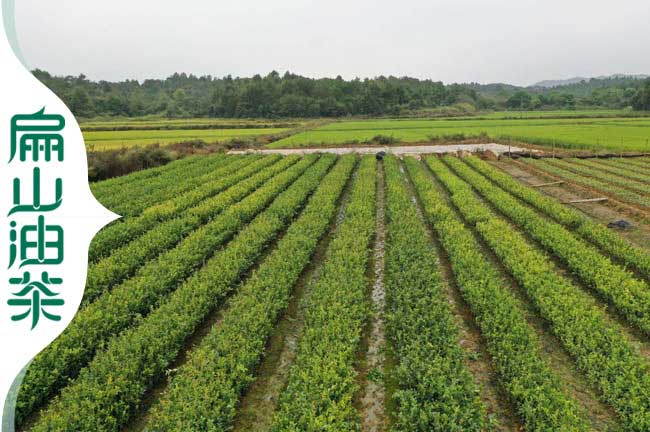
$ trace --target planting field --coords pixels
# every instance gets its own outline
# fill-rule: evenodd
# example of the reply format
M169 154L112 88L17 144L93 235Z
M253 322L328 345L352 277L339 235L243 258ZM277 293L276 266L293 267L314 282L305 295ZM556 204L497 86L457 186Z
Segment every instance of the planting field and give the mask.
M81 307L68 329L30 363L18 396L17 429L36 431L487 431L650 431L650 252L645 241L607 228L603 222L508 174L509 170L544 172L578 184L577 176L611 185L605 192L622 200L634 195L639 202L626 201L640 212L650 196L650 159L585 161L579 160L487 163L477 157L433 156L399 159L394 156L315 154L302 156L213 154L182 159L163 166L92 184L92 192L106 207L125 216L102 230L90 246L87 285ZM650 237L650 223L639 229Z
M195 118L173 119L126 118L122 120L116 120L116 119L103 121L99 120L87 121L81 121L80 126L83 132L98 131L136 130L177 129L229 129L242 128L246 129L257 128L276 128L295 127L305 123L302 121L295 121L251 119L213 118Z
M500 111L484 114L477 114L478 117L484 118L501 119L522 118L526 119L535 118L609 118L632 117L648 117L647 113L641 111L637 111L620 109L601 109L599 110L558 110L536 111Z
M650 152L650 118L620 117L618 118L563 118L479 119L434 119L424 120L396 119L336 122L315 129L302 132L272 143L269 147L274 148L314 146L334 144L355 144L371 142L378 136L389 137L395 142L411 143L433 141L443 139L453 140L483 136L498 140L515 140L543 146L554 146L577 150L586 149L600 151L627 151Z
M83 134L86 146L89 150L103 150L118 149L124 147L141 146L151 144L158 144L162 145L199 140L209 143L223 142L237 138L245 139L258 136L279 134L290 130L286 128L259 128L210 128L202 129L198 128L180 129L140 129L89 131L84 131Z
M637 207L650 214L650 158L641 158L637 159L588 159L584 160L578 159L560 159L526 160L526 164L542 173L562 181L566 181L591 190L594 195L603 196Z

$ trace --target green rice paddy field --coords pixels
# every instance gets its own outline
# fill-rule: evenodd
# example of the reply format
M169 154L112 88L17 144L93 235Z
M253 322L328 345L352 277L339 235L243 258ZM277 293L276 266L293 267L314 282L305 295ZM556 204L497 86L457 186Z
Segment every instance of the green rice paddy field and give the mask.
M286 134L292 130L302 126L303 131L267 145L276 148L365 143L379 135L392 137L396 142L409 143L426 142L442 139L472 138L483 135L495 140L512 139L542 146L554 146L579 150L614 151L650 151L650 118L626 110L601 110L597 111L546 111L481 113L474 117L427 119L383 119L335 121L320 127L305 130L307 123L302 120L236 119L161 119L153 118L119 119L108 121L86 121L81 124L87 147L93 150L106 150L158 143L162 145L198 140L210 143L223 142L237 138L246 139L264 135Z
M587 117L594 118L645 117L650 116L650 114L645 112L626 109L613 109L609 110L558 110L536 111L500 111L477 115L478 117L495 119L522 118L583 118Z
M93 150L107 150L154 144L164 145L199 140L209 143L214 143L228 141L236 138L247 139L259 136L273 135L285 132L305 125L305 120L267 119L257 119L197 118L173 119L150 117L138 117L136 118L124 118L81 120L80 124L87 147Z
M163 129L141 130L95 131L83 132L86 145L89 149L98 150L107 150L141 145L156 144L170 144L189 141L202 140L208 143L227 141L236 138L245 138L263 135L269 135L286 132L288 128L236 128L232 129Z
M106 120L85 120L80 121L80 125L83 131L88 132L92 131L138 129L178 129L201 128L227 129L234 128L258 128L281 127L295 127L306 123L300 120L290 120L252 119L230 118L185 118L179 119L157 118L137 117L135 118L118 118Z
M424 142L461 134L472 138L486 133L492 139L513 139L543 146L555 146L572 149L582 149L609 151L650 151L650 119L635 117L587 118L571 118L477 119L389 119L335 122L318 128L299 133L273 143L268 146L274 148L313 146L332 144L352 144L369 142L377 135L389 136L403 143ZM506 115L503 113L494 113L494 115Z

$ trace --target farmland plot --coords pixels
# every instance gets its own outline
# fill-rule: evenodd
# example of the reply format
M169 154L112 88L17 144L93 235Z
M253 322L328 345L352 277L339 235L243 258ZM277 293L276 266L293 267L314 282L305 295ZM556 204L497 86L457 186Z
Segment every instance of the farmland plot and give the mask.
M578 185L592 191L600 196L606 196L610 198L638 208L643 212L650 212L650 184L633 176L643 175L644 171L636 169L634 164L628 168L620 168L614 173L595 164L591 165L572 160L545 159L543 160L522 160L532 168L561 180Z
M254 155L195 157L92 185L94 194L108 207L126 216L99 232L91 246L87 287L80 311L62 335L31 362L18 396L18 429L37 431L209 431L250 430L240 415L260 407L265 418L253 427L260 431L341 431L650 430L650 256L648 249L605 227L603 223L523 183L479 157L386 157L380 162L373 156L314 154L304 156ZM622 200L636 197L649 199L642 158L628 165L613 161L586 162L576 160L520 163L569 181L584 181ZM295 341L279 372L267 368L270 341L288 341L284 332L291 330ZM262 406L247 396L272 380L274 387ZM464 341L466 328L475 328L481 351ZM379 279L386 301L373 299ZM299 312L285 319L295 300ZM494 371L489 379L480 369Z
M465 118L459 119L378 119L359 121L345 121L335 122L315 129L304 131L272 143L267 147L276 148L314 147L336 144L356 145L389 139L395 143L420 143L439 140L456 141L460 139L478 138L509 141L513 140L546 147L559 147L572 150L590 149L596 151L625 151L650 152L650 121L646 118L559 118L555 119L539 118L526 118L478 119Z

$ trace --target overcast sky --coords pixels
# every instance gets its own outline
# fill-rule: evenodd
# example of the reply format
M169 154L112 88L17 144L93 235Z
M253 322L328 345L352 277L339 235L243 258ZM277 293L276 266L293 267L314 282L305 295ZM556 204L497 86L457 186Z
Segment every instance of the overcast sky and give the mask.
M45 69L55 74L86 74L89 78L109 80L163 78L177 71L198 74L248 76L286 70L312 77L370 77L380 75L410 76L452 82L503 82L525 85L541 80L620 73L650 73L650 0L642 0L312 0L16 0L16 23L18 40L28 67Z

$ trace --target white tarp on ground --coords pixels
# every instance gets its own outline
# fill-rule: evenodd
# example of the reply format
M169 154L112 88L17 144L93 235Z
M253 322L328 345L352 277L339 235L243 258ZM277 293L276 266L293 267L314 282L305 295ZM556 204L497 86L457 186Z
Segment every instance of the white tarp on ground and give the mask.
M501 154L510 152L529 152L534 150L494 143L488 143L486 144L464 144L442 145L424 145L402 146L358 146L338 147L326 148L328 147L306 148L285 149L233 150L229 151L228 154L239 154L254 153L290 155L295 154L324 153L346 154L349 153L374 154L381 151L398 155L411 155L437 153L450 153L462 151L471 152L477 152L489 150L497 154Z

